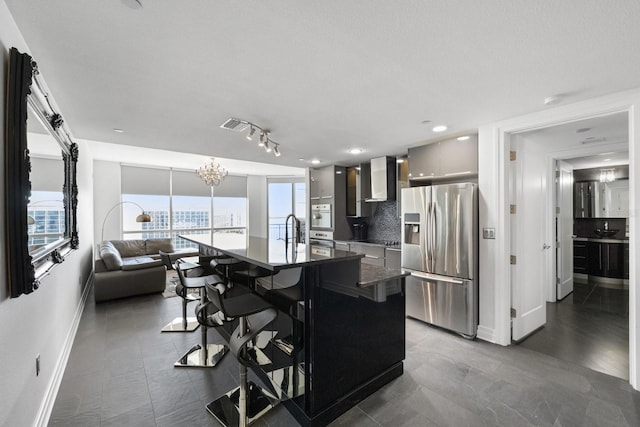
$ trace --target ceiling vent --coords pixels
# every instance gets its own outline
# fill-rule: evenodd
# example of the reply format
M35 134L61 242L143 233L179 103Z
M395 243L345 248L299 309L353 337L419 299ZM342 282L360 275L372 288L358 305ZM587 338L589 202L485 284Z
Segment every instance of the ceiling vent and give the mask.
M228 118L220 127L224 129L240 132L246 130L249 125L247 122L236 118Z

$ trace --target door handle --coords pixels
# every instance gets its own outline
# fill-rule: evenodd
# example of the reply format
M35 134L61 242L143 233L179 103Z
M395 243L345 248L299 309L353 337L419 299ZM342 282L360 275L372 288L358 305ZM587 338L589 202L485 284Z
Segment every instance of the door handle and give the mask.
M411 272L411 276L421 279L435 281L450 283L454 284L463 285L466 281L451 278L444 276L437 275L428 273L418 272Z

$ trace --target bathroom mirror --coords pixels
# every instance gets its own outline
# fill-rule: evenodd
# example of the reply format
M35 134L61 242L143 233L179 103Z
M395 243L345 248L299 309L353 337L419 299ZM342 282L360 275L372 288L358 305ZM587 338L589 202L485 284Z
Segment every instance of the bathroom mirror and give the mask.
M7 274L11 298L32 292L39 287L39 279L55 265L64 261L64 256L79 246L76 222L77 194L76 167L78 154L77 145L72 142L61 115L55 111L37 67L30 55L21 53L13 47L10 52L8 79L5 152L5 182Z

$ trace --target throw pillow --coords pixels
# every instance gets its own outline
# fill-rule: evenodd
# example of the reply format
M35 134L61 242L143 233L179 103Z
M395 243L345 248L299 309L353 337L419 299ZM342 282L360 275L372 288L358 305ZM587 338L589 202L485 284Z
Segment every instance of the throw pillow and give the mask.
M111 240L111 242L115 248L119 251L122 258L127 258L132 257L141 256L145 255L145 240Z
M99 252L100 256L104 263L108 271L118 270L122 268L122 259L119 252L110 241L105 241L100 244L100 248Z
M157 255L160 251L168 253L172 253L176 251L175 250L171 238L164 238L160 239L146 239L146 255Z

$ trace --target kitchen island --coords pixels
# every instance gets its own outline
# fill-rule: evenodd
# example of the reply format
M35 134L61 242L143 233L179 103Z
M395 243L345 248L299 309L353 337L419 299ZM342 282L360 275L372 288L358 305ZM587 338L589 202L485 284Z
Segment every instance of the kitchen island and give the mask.
M261 238L247 238L246 244L220 241L212 243L210 235L187 235L181 237L198 244L201 257L223 253L267 270L272 274L259 279L254 290L277 307L279 314L268 335L258 341L260 365L252 366L254 371L302 425L325 425L392 380L402 374L405 354L405 314L404 273L399 270L388 269L361 264L362 255L320 246L293 245ZM231 327L220 330L222 334L230 333Z

